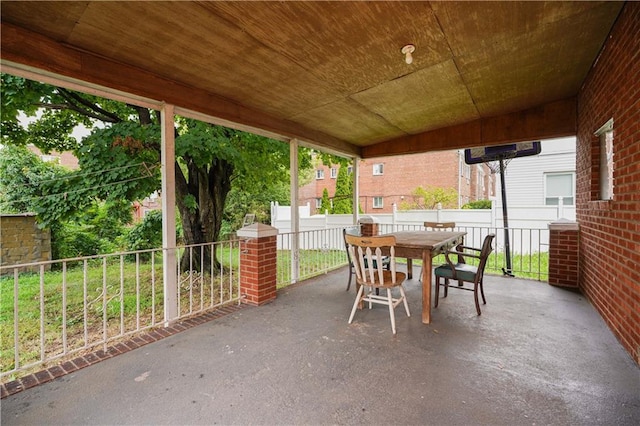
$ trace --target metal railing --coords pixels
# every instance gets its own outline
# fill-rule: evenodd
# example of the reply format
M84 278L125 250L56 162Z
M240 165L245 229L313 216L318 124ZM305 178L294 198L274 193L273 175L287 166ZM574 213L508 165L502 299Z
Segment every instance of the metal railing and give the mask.
M165 251L159 249L0 267L0 344L1 381L9 380L18 373L43 366L47 363L85 351L106 348L108 344L164 323L164 289L162 265ZM240 252L238 240L179 247L177 277L178 318L188 317L226 304L240 302ZM280 234L277 238L277 287L281 287L322 274L346 265L347 260L341 228L336 228ZM516 276L544 281L548 279L548 230L509 228L512 272ZM505 265L503 228L473 227L457 227L467 233L464 244L479 247L487 234L496 233L494 251L487 266L487 273L501 274ZM422 230L422 226L378 224L380 234L404 230ZM433 263L443 263L444 259L436 258Z
M278 235L277 240L278 255L277 282L278 288L319 275L323 274L348 264L342 231L343 227L326 229L306 231L296 233L283 233ZM295 248L296 237L298 245L297 254ZM295 268L296 263L300 266ZM295 276L297 270L298 276Z
M347 261L341 227L301 232L298 235L298 252L297 259L294 246L295 233L278 234L278 263L277 282L278 288L331 271L347 264ZM548 281L548 256L549 234L548 229L508 228L510 247L511 273L518 277L544 281ZM460 226L456 230L466 232L465 245L481 248L484 237L490 233L495 233L494 250L489 259L486 269L488 274L503 274L503 268L506 269L505 242L504 228ZM378 224L380 234L406 230L424 230L422 225ZM299 277L295 280L294 264L297 260L299 267ZM435 264L446 262L442 255L433 260ZM420 265L419 260L413 263Z
M0 267L0 361L1 367L0 378L3 382L33 369L45 367L47 363L101 347L106 350L108 344L122 338L131 336L164 323L164 287L162 266L165 249L150 250L85 257ZM178 307L178 319L188 317L230 303L240 303L238 240L178 247L177 293Z

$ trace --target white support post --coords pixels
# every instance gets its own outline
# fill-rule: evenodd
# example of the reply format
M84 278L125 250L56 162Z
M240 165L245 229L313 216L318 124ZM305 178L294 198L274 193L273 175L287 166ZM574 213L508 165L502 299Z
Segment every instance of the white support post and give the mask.
M294 283L299 280L299 214L298 181L298 143L297 139L292 139L290 142L290 181L291 215L291 231L293 234L291 248L291 282Z
M353 215L353 224L357 224L359 219L359 159L355 157L353 159L353 170L352 174L353 184L353 197L352 201L353 203L352 207Z
M175 191L175 145L174 122L174 106L165 104L161 110L162 131L161 152L162 196L162 233L164 254L163 255L163 277L164 299L164 322L166 326L178 317L177 286L176 232L175 215L176 198Z

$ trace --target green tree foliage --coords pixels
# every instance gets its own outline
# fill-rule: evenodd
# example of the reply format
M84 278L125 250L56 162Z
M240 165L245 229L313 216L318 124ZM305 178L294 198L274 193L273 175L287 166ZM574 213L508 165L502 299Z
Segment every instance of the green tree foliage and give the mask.
M162 211L151 211L146 214L142 221L138 223L131 229L127 235L127 249L132 251L150 249L160 247L162 243Z
M477 200L464 204L461 209L491 209L492 205L491 200Z
M328 190L326 187L323 191L322 200L321 198L320 214L325 214L325 212L327 212L331 213L332 210Z
M335 193L332 214L348 214L353 213L353 179L348 173L347 167L342 166L339 167L336 182L336 189Z
M52 195L43 199L37 210L43 223L49 224L66 219L97 200L111 202L140 200L160 187L160 114L156 111L42 84L2 74L2 145L23 145L31 142L44 151L73 149L80 162L80 170L55 181L43 191ZM225 204L232 187L243 193L264 193L275 182L288 181L289 150L287 145L270 139L190 119L177 117L175 132L176 170L176 200L182 223L184 244L192 244L218 241L222 226ZM71 130L78 124L93 126L91 134L79 143L70 135ZM38 111L42 112L25 129L18 118L19 112L32 117ZM299 162L302 168L310 166L310 158L307 152L301 151ZM209 267L211 253L202 263ZM199 258L193 264L200 264ZM216 260L214 267L220 267Z
M401 205L401 209L405 210L412 209L424 209L428 210L435 209L440 202L443 208L455 208L457 205L458 194L456 190L452 188L443 188L430 186L426 188L419 186L412 193L413 201L409 202L403 202Z
M51 189L57 181L66 179L69 175L69 171L55 164L43 162L39 157L24 146L4 145L0 150L0 213L22 213L26 212L43 213L41 206L44 199L50 197L54 194Z

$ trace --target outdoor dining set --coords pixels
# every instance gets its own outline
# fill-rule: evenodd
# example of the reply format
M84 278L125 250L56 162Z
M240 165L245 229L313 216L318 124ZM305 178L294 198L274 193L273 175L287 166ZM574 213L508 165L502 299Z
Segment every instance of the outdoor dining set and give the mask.
M479 296L486 305L483 287L484 270L491 251L495 234L489 234L485 236L482 247L478 248L463 245L466 232L455 231L455 222L424 222L424 230L414 231L403 231L380 235L373 235L377 229L363 225L344 229L343 233L349 264L349 279L347 287L348 292L354 275L357 286L357 293L348 322L352 323L357 310L367 304L370 310L375 303L388 306L393 334L397 334L394 311L397 306L402 304L408 317L410 312L403 283L406 279L412 279L412 259L422 260L422 323L429 324L431 320L432 258L442 254L446 262L436 267L433 272L435 276L435 307L438 307L440 287L443 287L443 296L447 297L449 287L473 292L477 314L481 315ZM396 261L399 257L407 259L407 273L399 271Z

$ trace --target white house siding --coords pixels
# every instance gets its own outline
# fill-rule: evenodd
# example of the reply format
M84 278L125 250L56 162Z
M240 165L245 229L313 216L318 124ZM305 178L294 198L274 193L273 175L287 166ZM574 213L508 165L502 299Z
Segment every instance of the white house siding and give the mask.
M507 193L507 203L509 208L519 206L545 206L545 174L552 172L575 172L576 151L575 144L575 137L549 140L542 141L542 149L540 155L513 159L506 167L505 182ZM497 196L499 204L501 191L500 180L497 177ZM574 179L574 195L575 193L575 177Z

